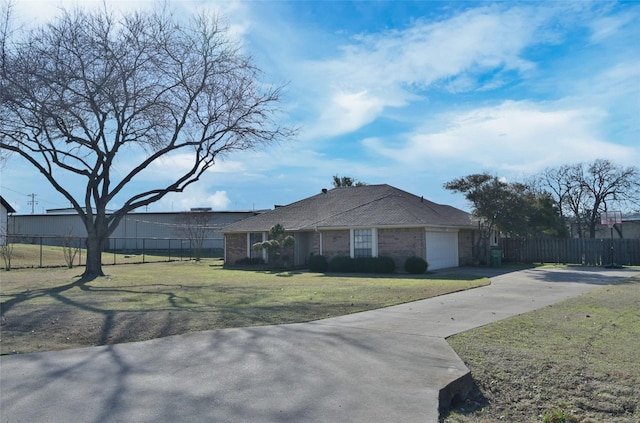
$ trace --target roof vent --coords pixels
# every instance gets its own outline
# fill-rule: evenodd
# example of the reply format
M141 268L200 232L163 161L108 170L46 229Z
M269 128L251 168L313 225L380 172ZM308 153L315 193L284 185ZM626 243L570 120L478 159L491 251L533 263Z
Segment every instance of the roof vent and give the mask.
M329 191L325 188L323 188L322 191L323 194L325 194Z

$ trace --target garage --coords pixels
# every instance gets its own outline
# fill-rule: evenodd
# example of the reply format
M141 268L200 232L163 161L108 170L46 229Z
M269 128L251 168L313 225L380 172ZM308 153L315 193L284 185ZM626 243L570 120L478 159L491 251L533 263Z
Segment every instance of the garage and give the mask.
M426 231L426 259L429 264L429 270L433 270L452 267L456 267L459 265L458 252L458 236L457 231Z

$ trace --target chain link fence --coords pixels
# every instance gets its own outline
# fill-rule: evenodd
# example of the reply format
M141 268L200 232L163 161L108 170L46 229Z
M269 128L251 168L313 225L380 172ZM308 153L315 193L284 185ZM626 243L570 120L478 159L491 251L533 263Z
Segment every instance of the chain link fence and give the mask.
M103 265L110 265L191 260L197 257L204 259L215 259L222 258L224 253L223 239L219 238L205 239L199 248L191 240L183 238L110 238L104 246L102 260ZM0 247L3 268L9 269L55 267L69 267L84 266L86 258L86 237L62 236L7 235L5 241Z

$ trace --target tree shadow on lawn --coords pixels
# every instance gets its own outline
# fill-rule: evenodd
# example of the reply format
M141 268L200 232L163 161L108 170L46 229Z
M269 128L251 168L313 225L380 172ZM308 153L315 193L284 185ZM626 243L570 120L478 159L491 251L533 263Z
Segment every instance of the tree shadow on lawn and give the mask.
M3 355L12 351L31 352L46 349L60 349L106 345L145 340L196 331L225 328L293 323L314 320L368 309L365 305L358 303L354 304L352 299L346 302L327 305L306 301L283 304L251 305L259 297L259 288L220 286L215 291L235 291L229 295L234 299L230 303L210 305L195 302L188 297L168 288L179 286L161 284L161 290L139 289L149 285L134 285L121 288L94 286L80 278L75 281L48 289L40 289L11 294L11 298L0 304L3 329L6 334L3 338ZM154 307L135 304L129 310L126 303L140 301L137 296L164 296L164 300L154 301ZM79 291L71 292L75 287L87 293L81 299L73 298ZM100 305L114 302L123 306L109 307ZM250 289L251 295L236 291ZM107 294L106 299L100 294Z
M60 305L96 314L101 317L99 337L90 344L95 345L105 345L113 342L112 333L116 325L116 317L121 314L128 314L133 315L157 310L143 310L125 311L100 308L92 305L88 302L82 302L74 300L65 294L75 288L89 292L102 293L106 292L141 295L164 295L171 308L179 310L190 307L194 302L173 292L134 290L122 288L112 288L94 287L88 284L96 278L85 278L80 275L76 281L47 289L37 289L6 295L12 297L0 303L0 317L5 330L11 330L24 331L28 326L41 330L45 330L45 323L57 321L60 317L56 312L56 308L61 307L54 305L41 306L37 307L46 311L41 313L18 312L16 317L10 320L19 320L18 326L7 324L8 314L18 306L34 300L47 299L55 300ZM84 339L89 338L94 334L86 334ZM131 325L136 324L136 319L132 319ZM53 315L49 307L53 307Z
M47 289L43 289L29 290L15 294L8 294L13 297L1 303L0 317L2 317L15 306L21 303L40 298L47 297L57 298L62 293L77 287L85 289L85 284L94 279L87 279L79 275L77 280L68 284L62 285Z

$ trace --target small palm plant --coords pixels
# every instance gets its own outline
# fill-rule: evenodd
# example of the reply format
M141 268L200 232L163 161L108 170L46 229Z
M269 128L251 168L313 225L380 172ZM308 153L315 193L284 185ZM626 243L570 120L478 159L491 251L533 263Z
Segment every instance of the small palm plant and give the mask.
M254 244L252 247L255 251L266 250L268 258L268 263L273 266L277 266L288 267L289 256L286 254L287 250L294 246L295 240L293 236L287 235L284 227L280 224L276 224L271 229L269 233L269 240Z

